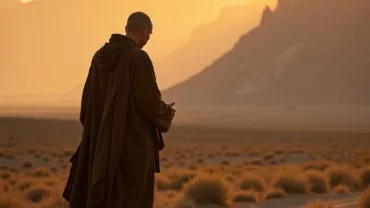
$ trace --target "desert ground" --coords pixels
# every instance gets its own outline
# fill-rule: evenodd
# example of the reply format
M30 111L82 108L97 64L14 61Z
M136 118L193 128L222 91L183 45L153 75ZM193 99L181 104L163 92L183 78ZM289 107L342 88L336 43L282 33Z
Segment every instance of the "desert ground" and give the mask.
M155 208L190 208L201 207L256 208L328 208L335 207L350 208L355 207L370 208L370 190L366 188L370 185L370 131L328 130L307 130L229 127L198 125L173 125L169 133L165 135L166 148L161 153L161 165L162 171L156 178ZM69 170L69 159L77 146L81 135L81 126L77 120L71 120L1 117L0 122L0 208L64 208L69 206L61 196Z

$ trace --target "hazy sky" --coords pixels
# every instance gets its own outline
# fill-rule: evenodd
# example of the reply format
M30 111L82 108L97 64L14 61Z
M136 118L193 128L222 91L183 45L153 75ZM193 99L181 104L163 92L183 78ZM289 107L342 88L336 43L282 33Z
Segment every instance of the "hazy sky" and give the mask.
M112 23L112 29L116 32L124 32L125 19L132 11L143 11L149 14L153 21L154 29L151 40L145 48L151 55L153 59L159 58L180 46L188 39L191 33L197 26L213 21L224 7L235 5L247 4L249 0L188 0L184 1L166 0L101 0L102 4L97 8L86 8L92 11L97 9L108 10L112 10L112 13L117 13L117 11L113 11L113 9L119 10L119 17L122 24L120 25ZM39 1L65 1L63 0L36 0ZM33 0L20 0L21 2L28 3ZM114 32L112 31L106 31L107 34ZM253 0L256 1L267 1L265 0ZM92 21L91 27L95 26Z
M64 71L50 69L50 65L59 57L52 57L54 53L50 52L50 57L46 59L44 66L30 66L29 76L20 69L13 70L10 72L1 73L0 82L2 82L0 93L10 94L14 93L18 94L41 93L60 93L69 91L74 85L83 83L90 63L91 57L95 50L105 42L111 33L123 33L126 19L130 13L140 10L149 14L153 20L154 26L153 34L149 43L144 49L150 54L154 62L171 51L183 45L189 38L193 30L200 25L213 21L223 8L232 5L248 4L248 0L188 0L184 1L166 0L100 0L91 0L91 4L86 6L87 14L95 14L101 12L109 12L113 15L102 17L102 21L108 29L105 28L100 34L92 34L91 37L87 36L85 42L88 41L89 45L83 45L84 51L76 51L81 63L76 64L70 63L76 68ZM37 0L40 1L52 1L59 5L66 4L72 8L73 4L83 5L87 1L79 0ZM72 25L71 28L77 27L92 28L98 27L96 22L92 22L86 25ZM72 36L73 32L69 31L65 35L69 37L68 41L74 41L76 45L80 44L79 40ZM63 18L69 19L73 21L73 18L86 18L86 15L69 17L67 12ZM31 77L36 72L40 74L44 72L41 77ZM71 50L67 48L55 48L55 50L64 51ZM45 27L45 34L54 32ZM24 3L28 2L25 6L28 6L29 0L22 0ZM272 1L270 0L253 0L256 1ZM42 18L42 13L32 15L38 15ZM37 35L34 30L31 35ZM33 43L27 43L31 48ZM68 72L66 71L73 71L73 74ZM43 47L38 44L37 47ZM32 26L28 27L32 30Z

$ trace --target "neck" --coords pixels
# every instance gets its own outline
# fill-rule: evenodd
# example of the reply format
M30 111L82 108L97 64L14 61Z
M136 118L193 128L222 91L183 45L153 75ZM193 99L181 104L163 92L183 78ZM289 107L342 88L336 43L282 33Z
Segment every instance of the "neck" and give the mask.
M133 40L133 42L134 40L136 44L138 44L138 40L137 39L133 34L128 33L127 32L125 36Z

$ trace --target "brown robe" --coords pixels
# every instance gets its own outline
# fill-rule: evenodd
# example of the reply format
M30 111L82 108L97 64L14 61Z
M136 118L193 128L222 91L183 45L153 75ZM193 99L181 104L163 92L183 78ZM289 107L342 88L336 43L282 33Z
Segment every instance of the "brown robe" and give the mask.
M154 178L155 172L159 172L159 151L164 147L162 132L167 132L171 125L172 118L169 105L165 104L158 89L152 64L148 55L142 50L137 48L134 41L120 34L113 34L108 42L94 55L82 95L80 118L83 129L82 139L75 153L70 160L72 164L69 177L63 195L66 200L70 202L70 208L152 208L154 195Z

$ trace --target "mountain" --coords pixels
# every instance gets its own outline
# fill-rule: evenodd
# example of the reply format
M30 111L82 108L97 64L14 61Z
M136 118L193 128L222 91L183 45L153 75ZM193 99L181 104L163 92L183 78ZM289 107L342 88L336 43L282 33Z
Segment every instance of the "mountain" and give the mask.
M223 9L215 20L207 24L203 24L196 28L192 33L189 40L181 47L160 59L154 62L160 87L164 89L184 80L193 75L199 72L210 63L232 48L235 43L241 35L247 32L252 28L258 25L260 19L260 15L267 4L275 8L277 0L266 0L262 1L258 0L252 0L249 4L243 5L228 6Z
M370 0L280 0L275 10L265 8L259 25L241 37L232 49L205 68L197 74L165 91L162 95L168 100L177 102L178 106L188 107L229 106L240 106L255 105L259 106L274 105L299 105L370 104L369 92L370 85Z

